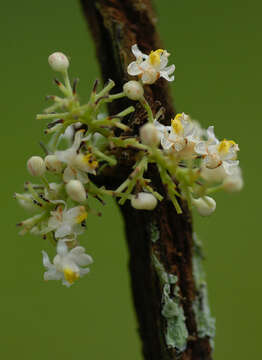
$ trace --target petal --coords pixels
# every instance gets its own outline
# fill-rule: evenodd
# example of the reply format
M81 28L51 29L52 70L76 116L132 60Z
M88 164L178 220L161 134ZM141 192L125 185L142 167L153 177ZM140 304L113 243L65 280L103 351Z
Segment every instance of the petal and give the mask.
M49 258L48 254L44 251L42 251L43 259L43 264L46 268L50 268L52 265Z
M82 277L87 274L89 273L90 269L88 268L84 268L82 269L81 267L79 273L80 277Z
M138 75L142 73L141 69L140 69L135 61L133 62L132 62L128 65L127 70L128 74L132 76L134 76Z
M82 266L86 266L92 263L93 263L93 261L92 257L85 253L85 249L83 247L79 246L78 246L71 250L70 255L70 256L74 261L77 265Z
M89 180L88 175L81 171L77 171L77 176L76 176L79 181L83 184L85 184L89 182ZM95 172L93 173L96 174L96 171L95 170L91 170Z
M67 255L68 253L68 249L65 241L63 240L59 240L57 246L57 254L62 257Z
M207 134L208 140L211 144L218 144L219 142L219 141L216 137L214 133L214 126L209 126L207 130Z
M195 152L201 155L203 155L207 154L206 146L206 142L202 141L198 142L195 146Z
M160 57L160 66L159 64L160 69L164 69L166 66L168 62L168 55L166 54L168 54L165 50Z
M72 167L68 166L67 166L65 170L64 169L63 178L64 182L67 183L71 180L74 180L75 179L75 175L76 173Z
M66 223L64 223L56 230L55 235L56 238L62 238L66 236L66 235L70 235L72 232L72 226Z
M140 58L145 59L149 56L145 54L140 51L137 44L134 44L131 48L131 50L133 54L137 59Z
M44 273L44 280L48 281L49 280L58 280L62 279L63 275L62 273L57 271L55 267L53 265L53 267Z
M173 76L170 77L169 74L168 74L163 70L161 70L160 73L160 77L162 77L168 81L174 81L175 77Z

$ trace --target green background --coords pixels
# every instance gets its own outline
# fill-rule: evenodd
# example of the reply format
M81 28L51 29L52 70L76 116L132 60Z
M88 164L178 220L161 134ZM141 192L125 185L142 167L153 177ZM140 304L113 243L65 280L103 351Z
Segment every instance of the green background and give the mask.
M56 50L62 50L72 58L71 75L81 77L80 88L82 99L86 99L90 87L98 72L93 46L77 1L48 0L42 1L27 0L1 3L0 26L1 50L1 205L0 320L0 357L6 359L121 359L141 359L140 344L136 331L136 322L132 306L127 267L128 256L123 233L123 225L117 207L110 203L104 210L102 219L90 215L86 244L87 250L96 259L89 275L68 289L55 282L42 282L43 269L40 251L44 248L52 254L53 250L41 239L31 236L19 237L15 224L26 216L12 198L14 191L22 191L22 183L30 178L25 168L27 157L40 153L38 142L43 136L44 122L36 122L35 117L45 106L44 95L57 92L51 80L54 76L47 64L47 55ZM261 73L262 54L261 43L261 1L171 1L157 1L160 32L176 66L176 81L172 84L177 110L189 113L205 126L215 125L217 135L222 138L234 138L240 145L240 157L245 179L245 189L240 194L220 194L217 198L217 210L211 218L195 217L195 226L205 245L210 298L213 313L217 319L215 359L260 359L261 327L262 316L261 301L262 286L261 281L261 200L260 196L261 176Z

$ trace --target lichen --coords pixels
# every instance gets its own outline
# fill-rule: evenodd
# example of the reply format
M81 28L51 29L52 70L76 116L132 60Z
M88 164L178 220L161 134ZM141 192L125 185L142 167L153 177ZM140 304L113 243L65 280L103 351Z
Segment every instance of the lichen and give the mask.
M160 236L160 233L158 228L156 222L151 222L149 226L149 229L151 241L155 243L155 242L159 240Z
M176 348L178 352L183 352L186 348L188 335L188 331L186 326L184 312L183 308L180 303L179 288L177 281L178 280L177 276L167 273L164 268L155 255L153 255L153 261L161 283L163 287L162 304L162 308L161 315L165 318L167 323L167 327L165 337L167 346L169 347Z
M215 319L211 316L208 298L207 286L205 278L205 274L202 263L203 260L202 247L200 240L197 238L196 234L193 234L194 245L193 250L193 272L197 291L197 295L193 303L193 308L197 325L197 330L199 338L209 337L211 341L210 342L212 347L214 346L215 326Z

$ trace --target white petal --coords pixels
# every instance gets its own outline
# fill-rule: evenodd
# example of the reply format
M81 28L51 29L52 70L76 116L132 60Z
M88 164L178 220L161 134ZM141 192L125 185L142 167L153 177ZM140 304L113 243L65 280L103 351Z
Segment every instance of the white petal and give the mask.
M79 246L78 246L73 249L72 249L70 253L70 257L74 260L77 265L81 266L85 266L90 264L94 262L93 261L92 257L85 253L85 249L83 247Z
M88 268L81 268L79 273L80 277L82 277L88 273L89 273L90 269Z
M137 44L134 44L131 48L131 50L133 54L137 59L139 58L146 59L148 56L140 51Z
M206 142L202 141L198 142L195 146L195 152L201 155L203 155L207 154L206 146Z
M172 82L170 81L174 81L175 77L173 76L170 77L164 70L161 70L160 73L160 77L162 77L166 79L166 80Z
M62 238L66 236L66 235L70 235L72 232L72 226L68 225L70 224L64 223L56 230L55 235L56 238Z
M168 58L167 53L165 50L164 53L163 52L161 56L160 54L160 66L159 64L160 69L164 69L166 66L168 62Z
M63 175L63 179L66 184L67 183L71 180L74 180L75 179L76 171L74 171L74 169L69 166L68 165L64 171Z
M44 251L42 251L43 259L43 265L47 268L51 267L52 264L51 264L48 254Z
M44 280L48 281L49 280L58 280L62 279L63 275L62 273L57 271L55 267L53 265L53 267L44 273Z
M138 75L142 73L141 69L139 68L136 62L132 62L128 65L127 70L128 74L132 76L134 76Z
M167 137L165 136L164 135L161 139L161 144L164 150L168 150L172 147L173 143L169 141Z
M68 249L65 241L63 240L59 240L57 246L57 254L61 256L62 257L67 255L68 253Z
M76 176L79 181L83 184L85 184L89 182L89 180L88 175L83 172L78 170L77 173L77 175ZM92 172L95 176L96 172L95 169L94 171L93 169ZM89 173L91 173L90 170Z
M209 126L207 130L207 134L208 140L211 144L218 144L219 142L219 141L216 137L214 133L214 126Z

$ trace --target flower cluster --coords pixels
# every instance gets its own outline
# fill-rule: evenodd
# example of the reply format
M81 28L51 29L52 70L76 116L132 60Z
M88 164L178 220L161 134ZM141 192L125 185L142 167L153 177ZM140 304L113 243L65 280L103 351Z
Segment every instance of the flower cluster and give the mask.
M154 84L160 77L173 82L175 65L167 66L169 53L165 50L159 49L147 55L142 53L135 44L131 49L136 59L128 65L127 71L130 76L138 76L138 80L131 80L124 84L122 93L110 93L115 84L111 79L99 92L96 80L88 101L81 105L77 93L77 79L72 84L68 76L69 60L63 53L53 53L48 59L51 68L61 74L63 81L54 79L63 96L52 95L46 98L54 102L41 114L37 115L38 120L44 119L49 121L44 132L51 137L46 145L41 143L44 152L44 156L32 156L27 162L28 173L37 181L25 182L25 193L15 193L15 197L22 206L34 214L18 224L22 234L29 232L40 235L56 246L57 254L51 262L47 253L43 251L44 276L44 280L62 280L63 285L70 286L79 278L88 273L92 259L80 245L79 236L84 232L88 213L93 212L88 203L89 196L103 202L103 196L112 196L118 199L120 206L129 200L131 206L138 210L153 210L164 197L168 198L173 204L178 214L182 212L181 203L186 200L190 208L194 206L203 217L209 215L216 209L216 201L209 195L223 189L229 192L239 191L244 186L237 158L238 146L233 140L218 140L214 133L214 127L210 126L207 130L202 129L199 123L184 113L177 114L173 119L165 119L166 126L160 122L161 111L155 116L144 95L144 85ZM123 119L133 113L135 109L132 105L114 115L107 115L102 110L104 105L124 97L139 102L147 114L147 121L140 129L140 133L134 135ZM117 188L109 189L104 186L98 186L98 177L109 168L115 168L119 163L119 149L130 150L133 168L130 174ZM161 194L147 172L149 165L155 163L166 192Z

